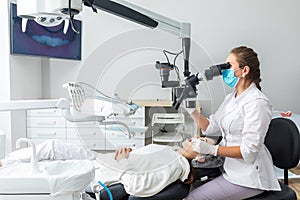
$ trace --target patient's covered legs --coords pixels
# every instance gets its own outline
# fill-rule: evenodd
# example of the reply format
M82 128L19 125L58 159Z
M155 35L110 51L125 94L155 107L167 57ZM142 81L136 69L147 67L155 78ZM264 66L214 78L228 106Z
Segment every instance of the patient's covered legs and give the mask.
M95 152L93 152L81 145L73 144L60 140L53 140L51 139L37 145L36 148L37 157L38 161L47 160L82 160L87 159L91 160L95 159ZM30 148L24 148L17 150L8 154L8 155L5 159L1 160L1 162L3 166L19 162L23 163L24 162L30 162L31 157L32 153L32 149Z

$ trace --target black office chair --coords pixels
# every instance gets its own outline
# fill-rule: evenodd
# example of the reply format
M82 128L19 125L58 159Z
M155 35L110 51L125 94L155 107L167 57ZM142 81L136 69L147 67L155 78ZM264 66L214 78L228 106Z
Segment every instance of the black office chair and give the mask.
M292 120L285 118L275 118L271 121L265 140L265 144L272 156L273 162L275 166L281 169L284 169L284 183L279 181L282 191L266 191L261 194L247 199L248 200L297 200L296 193L288 185L288 169L298 166L299 161L300 147L299 132L298 128Z

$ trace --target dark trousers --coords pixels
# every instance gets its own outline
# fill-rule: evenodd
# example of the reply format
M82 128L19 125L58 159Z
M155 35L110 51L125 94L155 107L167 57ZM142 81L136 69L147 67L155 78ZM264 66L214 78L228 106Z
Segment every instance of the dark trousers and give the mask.
M181 182L182 181L178 180L168 186L156 195L149 197L138 197L127 194L122 184L116 184L109 187L109 189L111 192L113 196L113 200L181 200L188 195L190 186ZM109 196L105 190L100 191L100 199L103 200L109 200Z

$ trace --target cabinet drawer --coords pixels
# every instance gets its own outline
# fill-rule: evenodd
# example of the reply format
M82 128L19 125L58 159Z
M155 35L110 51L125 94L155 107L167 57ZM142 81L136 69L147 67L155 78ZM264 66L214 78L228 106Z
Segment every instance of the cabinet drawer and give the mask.
M115 150L122 147L133 147L137 148L141 147L145 145L144 139L122 139L106 138L106 150Z
M67 127L67 138L79 138L77 137L84 138L105 138L105 134L104 129L96 128L73 128Z
M66 137L66 130L63 128L27 128L27 136L28 138L32 138L51 139L65 139Z
M47 117L54 116L62 116L61 114L61 110L59 109L38 109L36 110L28 110L27 112L27 116L40 116L38 117L43 116Z
M105 139L99 138L95 139L80 139L82 140L76 139L67 139L67 143L68 142L75 144L79 144L79 145L81 144L88 148L88 149L95 150L106 150L105 147Z
M54 128L54 127L58 128L61 127L65 127L65 119L62 117L27 117L27 126L30 127L49 127Z

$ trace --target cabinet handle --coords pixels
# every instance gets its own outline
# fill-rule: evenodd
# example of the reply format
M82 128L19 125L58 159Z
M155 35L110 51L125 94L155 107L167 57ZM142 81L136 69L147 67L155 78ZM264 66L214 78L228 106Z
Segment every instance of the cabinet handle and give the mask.
M53 133L39 133L36 135L41 136L55 136L58 134L55 132Z
M36 124L39 125L44 125L42 126L48 125L46 126L52 125L56 125L56 121L52 121L54 122L41 122Z
M98 134L96 132L90 133L80 133L80 131L78 135L81 136L95 136Z
M41 111L36 113L39 114L49 114L47 115L54 113L55 115L57 111L55 110L53 111Z

